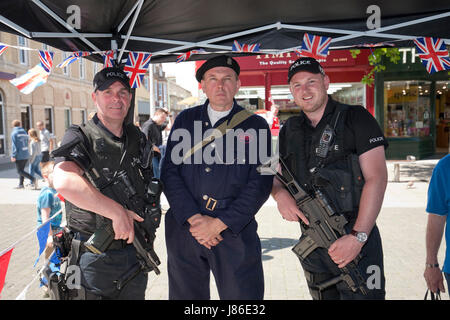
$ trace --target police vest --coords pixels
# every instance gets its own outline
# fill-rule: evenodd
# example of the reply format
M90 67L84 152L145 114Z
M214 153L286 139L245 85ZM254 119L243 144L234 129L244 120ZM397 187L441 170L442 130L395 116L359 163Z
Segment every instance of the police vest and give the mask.
M305 127L306 116L302 114L293 121L288 121L286 129L286 157L285 161L299 183L303 185L306 189L312 191L315 187L320 189L338 212L342 213L351 218L355 217L358 210L361 193L364 181L359 165L358 155L344 150L344 138L345 122L349 106L334 102L335 108L333 115L328 117L326 122L320 124L320 130L315 130L314 135L307 135Z
M112 194L108 194L107 182L114 177L115 173L122 170L126 172L136 191L143 196L146 192L144 178L139 168L141 149L140 143L141 139L140 129L131 124L124 126L124 142L115 140L106 132L101 128L97 126L93 120L89 120L85 125L79 127L85 138L85 145L91 159L91 169L84 174L93 184L101 193L110 198L117 201ZM89 211L82 209L67 201L66 202L66 212L68 225L71 230L80 232L89 235L106 223L112 224L111 220Z

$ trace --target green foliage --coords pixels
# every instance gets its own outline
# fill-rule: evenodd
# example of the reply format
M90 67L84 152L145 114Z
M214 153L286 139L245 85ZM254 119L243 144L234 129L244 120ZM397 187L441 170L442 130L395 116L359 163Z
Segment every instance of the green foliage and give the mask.
M386 67L383 62L387 59L391 62L397 64L401 58L398 48L377 48L372 50L372 53L368 56L369 65L374 66L369 73L363 76L361 80L362 83L371 86L373 85L375 73L380 72L386 69ZM358 49L351 49L350 52L353 58L355 58L362 52ZM385 57L385 59L382 58Z

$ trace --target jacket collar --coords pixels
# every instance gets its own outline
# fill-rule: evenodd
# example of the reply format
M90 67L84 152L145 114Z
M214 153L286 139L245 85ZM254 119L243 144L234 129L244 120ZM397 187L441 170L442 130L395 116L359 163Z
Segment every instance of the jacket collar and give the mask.
M232 117L238 112L244 109L242 107L238 105L236 100L234 98L233 100L233 106L229 114L223 118L219 119L214 126L215 127L219 126L222 122L231 120ZM201 107L201 119L204 124L208 122L208 126L210 126L210 120L208 115L208 111L209 99L207 99L203 105Z

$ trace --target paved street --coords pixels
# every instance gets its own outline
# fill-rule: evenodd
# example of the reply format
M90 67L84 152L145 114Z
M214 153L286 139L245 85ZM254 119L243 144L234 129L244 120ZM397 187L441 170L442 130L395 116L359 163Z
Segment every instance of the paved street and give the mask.
M389 182L378 224L383 240L387 299L402 300L406 299L421 300L425 294L426 286L423 276L425 257L425 229L427 217L425 211L428 182L433 168L438 160L423 160L412 162L388 161ZM32 267L37 256L38 248L35 232L30 233L36 226L36 214L35 204L39 191L29 190L13 190L18 180L14 170L2 170L0 174L0 252L18 240L24 238L15 248L12 255L1 299L15 299L34 278L38 269ZM265 281L265 299L287 300L302 299L310 299L300 264L290 248L296 243L300 233L298 224L287 222L280 217L273 199L269 199L257 215L261 240ZM146 299L166 300L168 296L167 287L166 256L164 238L164 223L157 233L156 250L161 260L161 275L150 274ZM36 280L27 291L26 298L40 300L44 299ZM400 163L400 182L392 182L394 163ZM212 278L212 299L219 299ZM442 247L438 258L442 265L444 257ZM444 300L449 295L443 295Z

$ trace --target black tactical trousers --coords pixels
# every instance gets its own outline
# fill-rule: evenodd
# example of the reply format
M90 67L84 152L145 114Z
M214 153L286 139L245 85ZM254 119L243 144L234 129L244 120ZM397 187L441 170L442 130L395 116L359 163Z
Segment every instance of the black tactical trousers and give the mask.
M353 292L347 284L343 281L322 290L317 289L317 285L334 278L341 274L340 270L330 257L327 249L322 248L318 248L308 255L305 260L301 262L312 298L315 300L385 300L385 282L381 239L378 228L375 226L372 231L367 242L363 247L360 253L362 257L357 266L360 273L366 282L365 287L367 294L363 295L360 291Z

